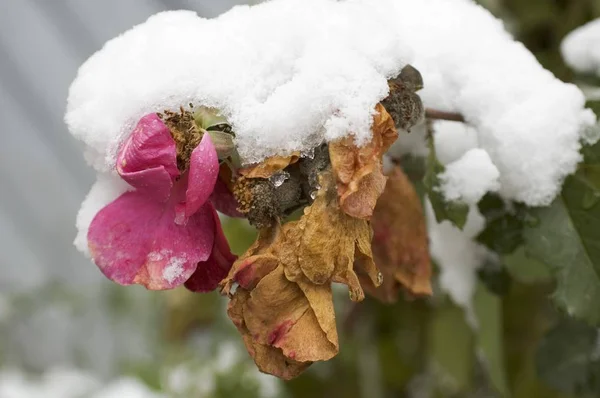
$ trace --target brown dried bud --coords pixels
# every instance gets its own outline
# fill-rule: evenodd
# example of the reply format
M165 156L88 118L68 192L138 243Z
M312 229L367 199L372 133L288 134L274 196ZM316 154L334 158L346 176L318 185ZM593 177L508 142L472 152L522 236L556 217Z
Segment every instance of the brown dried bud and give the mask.
M279 205L276 200L274 187L268 180L260 178L255 179L240 177L235 183L233 189L234 196L239 204L239 208L237 210L246 216L251 224L257 228L265 228L270 226L276 222L280 214Z
M424 84L422 76L418 70L408 63L401 71L397 79L401 81L404 87L409 90L414 92L418 91L424 87Z
M386 109L391 115L397 127L409 131L414 126L420 123L424 118L424 107L420 97L415 93L423 87L423 82L422 77L419 71L410 65L406 65L402 70L398 77L389 80L388 83L390 91L389 96L382 101L382 103Z

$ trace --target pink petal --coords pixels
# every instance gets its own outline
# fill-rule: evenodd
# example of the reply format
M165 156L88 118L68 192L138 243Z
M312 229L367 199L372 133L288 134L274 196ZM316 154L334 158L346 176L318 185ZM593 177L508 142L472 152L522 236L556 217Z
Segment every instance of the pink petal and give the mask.
M204 205L212 193L218 177L219 169L219 165L218 156L209 134L204 134L200 144L193 150L191 155L187 189L186 193L185 216L189 217Z
M168 198L172 184L172 180L179 175L176 160L176 146L168 128L156 114L152 113L141 118L133 131L120 149L117 159L117 171L123 179L138 190L151 195L162 202Z
M205 262L200 262L196 270L190 278L185 283L185 287L191 291L196 292L208 292L214 290L218 285L227 275L233 263L238 257L231 253L228 243L222 229L218 215L211 204L207 203L203 208L210 208L213 214L214 220L216 226L214 244L211 255Z
M236 209L240 206L233 195L229 190L226 184L221 180L217 179L214 189L211 195L210 200L216 209L220 212L228 216L233 217L237 217L242 218L245 216Z
M182 284L195 272L198 263L208 259L214 244L215 224L211 207L201 209L190 218L185 226L176 225L174 221L175 210L171 200L165 204L150 200L142 193L136 191L125 193L101 210L92 221L88 234L88 245L93 259L105 276L121 285L140 284L152 290L170 289Z

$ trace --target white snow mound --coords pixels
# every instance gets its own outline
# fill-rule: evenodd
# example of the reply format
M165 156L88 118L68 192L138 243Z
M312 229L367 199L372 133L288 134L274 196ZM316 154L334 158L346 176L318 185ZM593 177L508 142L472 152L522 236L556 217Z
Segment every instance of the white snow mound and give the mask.
M600 19L596 19L574 30L567 35L561 44L561 50L564 60L570 67L579 72L595 74L600 76Z
M374 105L387 95L387 79L396 75L407 62L415 66L423 75L425 87L420 93L427 107L462 113L476 135L477 147L486 153L499 174L498 192L504 197L533 205L547 205L559 191L564 177L573 172L580 157L580 143L584 129L596 121L592 112L584 108L584 97L577 87L562 82L541 67L532 54L506 32L501 22L471 0L274 0L259 5L236 7L216 19L206 20L187 10L160 13L112 40L82 65L70 89L65 119L72 134L87 144L86 158L100 171L113 170L117 148L143 114L192 104L218 107L233 125L240 154L246 162L256 162L268 156L310 148L322 142L353 134L360 144L369 140Z

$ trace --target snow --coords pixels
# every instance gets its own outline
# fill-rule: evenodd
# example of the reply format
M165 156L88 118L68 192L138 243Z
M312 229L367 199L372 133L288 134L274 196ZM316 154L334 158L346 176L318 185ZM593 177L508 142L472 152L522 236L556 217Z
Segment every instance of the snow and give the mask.
M500 186L498 179L500 174L498 170L492 162L487 152L483 149L475 148L470 150L457 160L446 165L446 170L440 176L445 199L449 201L460 201L469 204L477 204L482 197L488 192L494 192L498 190Z
M163 271L163 277L167 282L171 283L181 276L184 270L183 266L185 265L186 259L177 257L171 257L167 265ZM150 253L150 255L154 253Z
M436 154L438 159L444 166L457 160L464 155L467 151L478 147L478 135L474 128L467 124L459 122L447 121L440 120L433 123Z
M600 19L596 19L576 29L568 34L563 41L561 45L561 52L566 63L577 72L595 74L600 76Z
M298 150L308 150L317 144L353 133L360 144L369 139L373 106L387 95L386 79L396 75L407 62L415 66L422 74L426 85L420 93L427 107L461 113L476 135L477 148L485 151L500 174L498 191L503 197L532 205L547 205L557 195L564 177L573 172L579 159L580 142L586 129L596 121L592 112L584 109L584 96L576 86L561 82L542 67L522 44L516 42L490 13L469 0L275 0L255 6L239 6L210 21L186 10L160 13L109 42L82 66L70 90L65 119L72 134L87 143L87 159L100 171L112 170L118 146L143 114L193 104L219 107L235 128L237 148L246 162L258 161L267 156ZM494 187L489 178L481 178L479 190ZM473 132L466 134L464 148L472 146ZM459 147L464 144L445 141L450 146ZM442 142L437 151L446 152ZM416 143L424 141L417 134Z
M5 398L78 398L82 397L99 398L162 398L163 396L152 392L140 382L132 378L121 378L105 384L86 371L74 369L58 369L49 370L39 378L32 378L17 370L0 370L0 397Z
M485 225L485 219L474 205L470 207L467 220L462 231L447 220L437 223L431 204L427 201L425 206L426 211L428 230L430 241L430 250L432 257L440 268L439 280L441 289L450 296L453 301L465 309L468 321L473 325L477 324L472 304L472 299L475 292L477 280L477 271L493 254L486 248L473 240L483 229Z

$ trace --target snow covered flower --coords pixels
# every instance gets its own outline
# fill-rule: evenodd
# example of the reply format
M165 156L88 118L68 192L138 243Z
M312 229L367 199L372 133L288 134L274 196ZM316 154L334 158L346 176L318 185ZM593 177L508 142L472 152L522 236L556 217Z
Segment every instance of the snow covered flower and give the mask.
M199 144L192 149L186 166L178 168L178 154L176 142L169 128L157 114L153 113L141 118L135 128L118 153L116 168L120 177L136 190L124 193L105 207L94 217L88 232L88 244L92 258L105 276L121 285L140 284L151 290L171 289L183 284L192 291L211 291L226 276L235 257L230 251L214 206L210 199L219 177L219 162L217 152L209 134L203 134Z

